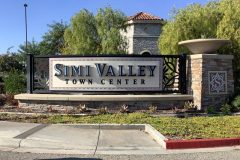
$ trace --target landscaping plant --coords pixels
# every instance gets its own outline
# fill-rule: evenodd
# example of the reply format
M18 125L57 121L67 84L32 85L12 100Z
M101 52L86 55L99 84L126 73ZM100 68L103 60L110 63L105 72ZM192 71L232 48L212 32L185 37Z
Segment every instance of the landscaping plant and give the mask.
M230 115L231 113L231 107L232 109L231 105L230 105L226 103L222 105L220 109L223 115Z
M236 111L240 111L240 95L237 95L234 99L231 104L232 104L234 110Z
M149 113L156 113L157 111L157 106L151 105L149 107Z
M108 109L105 105L105 107L100 107L98 111L99 111L99 114L107 114L108 113Z
M3 78L4 82L4 88L6 95L6 103L9 105L17 105L17 100L14 100L14 95L17 94L21 93L26 92L26 79L24 75L20 72L16 70L13 70L9 72L8 75Z
M120 108L119 112L122 113L129 113L129 110L128 105L124 104L120 106Z
M6 94L11 95L17 94L21 93L26 92L26 79L24 74L16 70L13 70L9 72L7 76L3 78L4 82L4 85Z
M90 115L83 116L73 115L37 115L39 114L28 115L0 114L0 120L6 120L27 122L40 123L59 123L96 124L102 123L123 124L150 124L166 137L172 139L189 139L212 138L230 138L239 137L240 133L240 116L225 116L203 117L198 117L180 118L174 117L152 116L150 114L142 113L112 114Z
M208 106L206 110L206 113L209 114L216 114L216 108L213 106Z

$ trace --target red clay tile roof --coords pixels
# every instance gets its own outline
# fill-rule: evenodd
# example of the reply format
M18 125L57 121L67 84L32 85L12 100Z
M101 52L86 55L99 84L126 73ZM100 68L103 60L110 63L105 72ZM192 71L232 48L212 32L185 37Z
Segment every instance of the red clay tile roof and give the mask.
M128 20L161 20L161 18L156 16L154 16L150 14L144 12L140 12L136 14L136 15L128 17Z

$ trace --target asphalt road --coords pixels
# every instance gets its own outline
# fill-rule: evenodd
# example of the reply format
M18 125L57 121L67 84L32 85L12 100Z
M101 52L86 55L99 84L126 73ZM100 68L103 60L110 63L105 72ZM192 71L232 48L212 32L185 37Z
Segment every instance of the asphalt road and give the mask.
M185 154L187 153L178 154L158 155L98 155L94 156L88 155L69 155L49 154L44 154L26 153L8 152L10 151L4 152L6 151L0 151L0 160L239 160L240 158L240 150L233 150L229 151L220 152L202 153L193 153Z

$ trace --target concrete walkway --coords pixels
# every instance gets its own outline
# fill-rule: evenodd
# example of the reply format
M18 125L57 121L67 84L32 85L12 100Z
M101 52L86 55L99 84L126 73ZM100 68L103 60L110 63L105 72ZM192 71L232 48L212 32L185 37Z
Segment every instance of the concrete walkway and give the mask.
M166 150L156 140L152 138L151 134L146 132L140 125L108 125L104 124L88 125L75 125L53 124L49 125L43 124L21 123L13 122L0 121L0 151L28 152L35 153L43 153L66 154L84 154L95 155L99 154L122 155L134 155L139 154L143 155L164 154L192 153L201 152L207 152L226 151L240 149L240 146L231 147L213 148L178 150Z
M152 154L159 153L165 151L152 137L143 131L136 129L133 127L128 127L127 129L116 127L107 127L107 125L102 126L100 125L63 125L55 124L51 125L39 124L24 123L10 122L0 121L0 146L12 148L16 151L26 151L33 152L37 151L42 152L66 153L67 152L71 153L84 154Z

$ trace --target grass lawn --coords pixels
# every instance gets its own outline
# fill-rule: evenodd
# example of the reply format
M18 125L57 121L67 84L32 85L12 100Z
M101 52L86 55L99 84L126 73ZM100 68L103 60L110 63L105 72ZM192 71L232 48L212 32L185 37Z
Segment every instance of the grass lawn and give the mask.
M205 117L178 118L174 117L159 117L151 116L150 114L142 113L118 114L109 114L89 116L76 116L66 115L60 116L62 115L42 116L16 116L5 114L0 114L0 120L9 120L29 122L46 123L106 123L129 124L150 124L164 135L169 138L176 139L185 139L208 138L227 138L240 137L240 116L227 116Z

